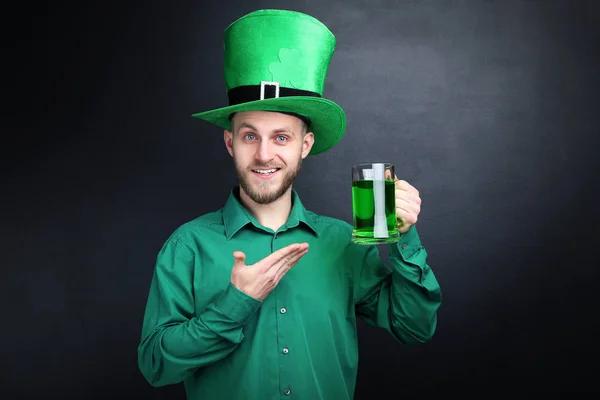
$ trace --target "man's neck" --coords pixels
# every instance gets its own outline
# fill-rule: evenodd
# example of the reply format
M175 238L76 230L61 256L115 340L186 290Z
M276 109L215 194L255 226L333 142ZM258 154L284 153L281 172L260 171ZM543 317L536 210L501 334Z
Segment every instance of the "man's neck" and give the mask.
M240 188L240 199L242 203L262 226L269 228L276 232L281 226L285 224L291 211L292 203L292 188L290 187L287 192L278 199L271 203L267 204L259 204L255 202Z

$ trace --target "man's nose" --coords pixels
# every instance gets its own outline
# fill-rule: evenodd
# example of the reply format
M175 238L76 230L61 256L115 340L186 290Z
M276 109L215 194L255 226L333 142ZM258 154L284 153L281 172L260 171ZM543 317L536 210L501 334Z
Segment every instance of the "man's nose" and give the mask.
M261 141L257 150L256 155L257 160L261 162L267 162L272 160L274 156L274 153L270 143L267 141Z

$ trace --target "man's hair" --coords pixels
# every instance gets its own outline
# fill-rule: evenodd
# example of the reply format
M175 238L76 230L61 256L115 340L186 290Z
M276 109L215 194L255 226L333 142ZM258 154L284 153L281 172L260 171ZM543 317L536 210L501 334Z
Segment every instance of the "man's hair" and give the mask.
M304 137L308 131L310 124L310 122L306 122L308 121L304 118L300 118L300 119L302 122L302 128L301 133L302 137Z

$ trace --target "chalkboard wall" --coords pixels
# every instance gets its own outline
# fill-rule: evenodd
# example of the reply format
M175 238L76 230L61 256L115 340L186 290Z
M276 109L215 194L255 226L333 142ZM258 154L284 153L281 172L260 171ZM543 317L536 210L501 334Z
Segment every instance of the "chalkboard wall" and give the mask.
M11 13L5 12L3 61L1 259L0 398L184 399L183 386L151 388L137 369L137 348L145 303L156 255L169 234L180 224L222 206L236 180L232 162L224 147L222 130L189 115L227 104L222 68L222 31L230 22L257 8L285 8L305 12L323 21L338 38L324 93L348 113L346 137L332 151L306 159L295 187L308 209L351 222L350 167L353 162L378 159L395 162L397 174L419 188L424 206L417 226L444 295L436 337L427 345L403 348L385 333L360 323L360 362L356 399L405 398L409 395L477 391L483 395L501 390L562 391L597 390L594 364L599 355L598 247L600 216L597 197L600 106L600 7L596 1L381 1L250 1L108 2L42 5L22 4Z

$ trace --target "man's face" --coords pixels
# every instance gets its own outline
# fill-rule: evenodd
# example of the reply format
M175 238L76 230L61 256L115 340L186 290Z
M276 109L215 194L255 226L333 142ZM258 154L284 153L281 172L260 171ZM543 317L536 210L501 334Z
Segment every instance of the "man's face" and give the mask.
M234 161L241 189L255 202L259 204L267 204L276 200L286 193L291 186L301 167L302 161L309 153L314 140L313 134L309 132L304 134L304 123L299 119L290 115L274 112L253 111L237 113L232 120L232 131L224 131L224 137L227 148Z

